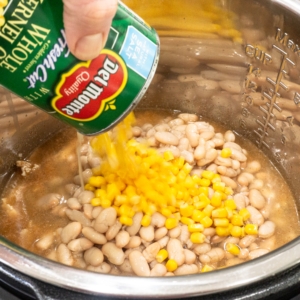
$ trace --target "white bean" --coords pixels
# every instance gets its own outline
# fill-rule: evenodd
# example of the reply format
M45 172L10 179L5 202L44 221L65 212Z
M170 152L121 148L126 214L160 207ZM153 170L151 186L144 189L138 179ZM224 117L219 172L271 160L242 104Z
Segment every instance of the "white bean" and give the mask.
M169 259L174 259L177 263L178 266L181 266L185 261L185 257L183 249L181 242L177 239L173 239L171 237L167 245L167 250L169 255Z
M258 234L260 238L265 239L269 238L274 235L275 231L275 223L271 221L266 221L266 222L262 224L259 228Z
M110 242L109 242L102 246L102 251L103 253L111 263L115 265L119 265L123 264L125 257L125 255L122 249L118 248L114 243Z
M121 231L116 235L115 239L115 242L117 247L122 248L124 247L129 243L130 237L129 233L126 231Z
M157 212L156 212L152 215L151 220L151 224L153 227L157 227L159 228L164 226L166 219L166 217L161 214Z
M192 251L188 249L184 249L185 261L186 264L193 264L196 260L196 254Z
M156 259L156 256L159 251L161 248L159 243L158 242L154 242L145 248L145 249L142 253L148 263L149 263Z
M61 195L56 193L50 193L43 196L37 200L36 204L39 208L40 209L44 210L48 210L58 205L61 198Z
M123 264L120 265L119 268L122 272L132 274L130 273L134 273L133 272L131 265L129 261L129 259L125 259L123 263Z
M72 266L74 262L74 260L72 256L72 254L68 247L64 244L60 244L57 249L57 258L59 262L64 264L67 265Z
M108 229L108 227L113 225L116 221L117 215L116 210L112 207L108 207L110 208L107 208L102 211L101 212L95 221L94 227L96 231L100 232L101 233L105 233Z
M266 202L264 197L259 191L255 189L251 189L249 192L249 196L250 204L254 207L258 209L263 209L266 204Z
M81 223L77 222L71 222L63 228L60 235L61 239L64 244L68 244L71 240L75 239L81 233L82 227Z
M138 236L131 236L129 241L127 245L126 244L125 248L135 248L140 246L141 244L141 238Z
M155 135L155 137L160 143L168 145L172 145L177 146L179 143L179 139L173 134L169 132L157 132Z
M73 221L80 222L84 227L91 226L91 221L80 211L67 209L66 212L66 214L71 221Z
M239 246L242 248L247 248L256 240L256 236L252 235L247 235L241 239L239 243Z
M190 145L195 148L196 147L198 146L199 142L200 134L199 136L197 125L192 123L191 123L186 126L186 136L189 141Z
M91 201L95 196L93 192L91 191L85 191L81 192L78 196L78 201L82 204L86 204L91 202Z
M106 235L106 239L110 241L110 240L114 239L119 232L122 227L122 225L118 220L111 226L110 226L106 232L105 237Z
M269 253L269 250L265 249L256 249L254 250L249 252L249 259L251 260L261 256L265 254Z
M175 275L183 275L194 274L198 273L198 268L196 264L183 264L183 265L178 267L174 272Z
M252 206L248 206L246 207L249 212L251 216L250 218L250 222L253 224L258 224L256 225L261 226L264 222L264 218L262 214L255 208Z
M240 174L237 179L238 183L243 186L247 186L254 180L254 176L250 173L244 172Z
M181 232L181 228L182 227L178 226L174 228L169 230L168 234L170 238L176 238L180 236Z
M228 142L234 142L235 140L235 134L231 131L229 130L225 132L224 137L225 141Z
M244 194L240 193L236 194L235 194L233 198L236 206L238 210L240 210L246 207L247 201L246 197L247 198Z
M89 240L83 237L82 238L78 238L70 241L67 246L68 246L69 249L74 252L81 252L91 248L95 244Z
M167 270L165 266L165 265L158 263L152 268L152 270L150 272L150 276L165 276L166 272L167 274Z
M203 145L198 145L195 150L194 153L194 157L196 160L200 160L204 158L205 158L206 152L205 146Z
M148 264L145 258L140 251L134 251L129 254L129 260L132 268L135 274L139 276L150 276L150 269Z
M260 171L261 168L261 164L257 161L253 160L255 161L248 162L247 166L245 170L246 172L253 173L258 173L256 172Z
M46 234L41 237L35 244L35 246L39 249L43 251L49 248L53 244L54 240L54 235L51 231L51 233Z
M231 187L233 190L237 188L237 184L236 181L235 181L232 179L226 176L222 176L221 174L221 178L222 182L224 182L226 185L227 186Z
M143 217L143 213L142 212L138 212L134 215L133 220L133 224L130 226L126 228L126 230L130 235L131 236L135 236L138 232L140 229L141 225L141 221Z
M142 227L139 232L140 237L144 240L148 242L150 242L154 240L154 227L151 225L150 225L146 227Z
M111 267L108 263L104 262L102 262L99 266L95 267L90 265L90 266L87 267L87 270L99 273L107 274L108 273L111 271Z
M67 200L67 204L70 209L79 210L80 210L82 206L80 202L79 202L77 198L70 198Z
M97 247L93 247L85 251L84 255L84 259L87 264L90 265L94 266L94 267L98 266L103 262L104 258L102 251L98 248Z
M194 114L184 113L182 113L178 115L178 118L182 119L185 123L194 122L198 121L198 116Z
M84 236L95 244L102 245L106 243L107 241L106 237L102 234L98 232L91 227L85 227L82 229L82 233Z
M225 256L225 251L223 249L216 247L217 248L213 248L208 252L205 254L210 257L210 262L218 262L222 260Z
M154 240L156 240L156 241L162 238L167 235L168 231L169 230L165 227L160 227L162 228L158 228L155 232L154 236Z
M167 243L168 243L170 238L167 236L166 236L162 238L157 241L160 245L162 249L163 248L166 247Z

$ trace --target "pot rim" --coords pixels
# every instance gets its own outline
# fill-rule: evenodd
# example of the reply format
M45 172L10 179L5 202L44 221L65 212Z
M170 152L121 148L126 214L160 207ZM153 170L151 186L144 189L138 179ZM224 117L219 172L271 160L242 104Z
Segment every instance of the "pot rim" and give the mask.
M130 298L138 297L151 298L155 297L164 298L181 298L218 293L242 287L268 278L295 266L300 263L300 236L289 243L263 256L241 264L223 269L217 270L211 272L191 275L168 277L155 277L151 278L102 274L78 269L60 264L32 253L20 247L1 237L0 240L0 261L5 265L13 269L31 277L53 285L73 291L101 296L114 296Z

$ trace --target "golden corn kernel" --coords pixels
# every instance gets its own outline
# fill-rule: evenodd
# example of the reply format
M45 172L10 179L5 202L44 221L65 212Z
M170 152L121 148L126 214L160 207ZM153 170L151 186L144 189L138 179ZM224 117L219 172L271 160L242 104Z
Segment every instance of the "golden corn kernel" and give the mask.
M164 207L162 208L161 209L160 213L164 216L168 218L172 213L173 212L169 209Z
M119 209L119 213L122 215L129 216L127 217L132 217L134 216L134 212L131 207L125 204L122 204Z
M185 204L181 206L180 207L180 214L184 217L188 217L192 216L194 210L194 206L186 204Z
M95 187L99 188L103 185L106 184L106 181L103 176L91 176L88 181L89 184Z
M243 220L246 221L251 217L251 215L249 211L245 208L244 208L239 211L239 215L242 216Z
M177 227L178 223L178 220L175 218L167 218L165 222L165 227L169 230L174 228Z
M192 187L196 187L196 185L191 176L189 174L186 178L185 183L184 181L184 186L189 189L194 188Z
M212 267L208 265L204 265L201 271L202 272L207 272L215 270L212 268L214 267Z
M235 226L242 226L243 224L243 217L240 215L234 214L231 219L231 224Z
M213 185L213 190L216 191L224 192L225 188L225 183L223 182L214 182Z
M96 190L95 187L89 184L86 184L84 187L84 189L90 191L94 192Z
M230 253L236 256L238 256L240 252L240 248L235 244L231 243L226 243L225 249Z
M224 192L225 195L232 195L233 193L233 191L231 187L225 187Z
M205 187L209 187L211 185L211 181L210 180L205 178L201 178L200 182L200 186Z
M129 202L130 204L135 205L139 204L141 197L142 196L136 195L131 197L130 196Z
M177 175L177 179L180 183L181 182L185 181L187 174L182 170L181 169Z
M229 227L216 227L216 233L218 236L225 237L230 235L230 231Z
M121 194L121 193L116 184L114 183L110 183L108 184L107 185L107 198L112 201L116 196Z
M191 233L190 239L192 243L199 244L204 243L206 237L205 236L205 235L199 232L195 232Z
M229 148L223 148L221 151L221 157L224 158L229 158L232 154L232 150Z
M204 226L202 224L196 223L198 224L189 224L188 227L189 232L193 233L194 232L202 232L204 230Z
M166 161L170 161L174 159L174 156L172 152L171 151L167 151L165 152L164 152L163 156Z
M144 215L141 221L141 225L144 227L148 227L151 223L151 216L148 215Z
M225 206L225 208L227 212L227 217L230 221L233 215L233 210Z
M237 226L233 226L230 232L230 234L234 237L242 237L243 233L243 231L242 227Z
M205 215L210 217L212 213L212 212L214 209L215 208L211 205L207 205L202 211L204 211L202 212L206 214Z
M101 205L104 209L105 208L111 207L112 203L110 200L106 199L102 199L101 201Z
M160 263L164 261L168 256L168 254L167 250L163 249L162 249L157 253L156 258L157 262Z
M222 202L222 193L218 191L216 191L213 195L210 201L211 205L215 207L217 207L221 206Z
M209 216L206 216L199 222L206 228L212 227L211 226L213 223L213 221Z
M245 233L251 235L257 235L258 233L258 225L254 224L246 224L244 228Z
M207 187L199 187L199 195L204 194L207 198L209 194L209 188Z
M168 271L168 272L172 272L176 270L178 267L177 262L173 259L169 259L166 264L167 265L165 265Z
M229 199L224 202L226 208L227 207L231 209L234 210L236 209L236 205L233 199Z
M182 221L180 222L186 225L194 224L195 223L193 219L186 217L181 217L180 221Z
M93 198L90 203L91 203L92 206L100 206L101 204L101 199L99 198Z
M177 211L176 207L172 206L168 206L167 209L168 209L173 213L175 213Z
M225 218L215 218L214 221L214 226L215 226L218 227L216 226L223 227L227 227L229 224L229 220Z
M185 163L182 168L183 171L187 174L189 174L191 171L193 167L188 163Z
M212 183L221 182L221 178L219 174L214 174L214 175L211 181Z
M133 223L133 219L127 216L123 215L121 215L119 219L120 223L127 226L131 226Z
M117 195L114 202L114 205L118 206L122 206L120 205L127 203L128 199L129 198L125 195Z
M211 171L207 170L204 170L203 172L202 170L201 177L206 179L211 180L214 178L215 173Z
M219 209L214 209L212 212L212 217L215 218L226 218L228 216L228 212L227 212L226 208L217 208Z
M202 219L206 216L205 213L199 210L195 209L193 212L193 213L191 217L194 221L199 223Z
M178 211L177 213L173 213L172 217L176 219L178 221L180 221L181 217L180 213Z

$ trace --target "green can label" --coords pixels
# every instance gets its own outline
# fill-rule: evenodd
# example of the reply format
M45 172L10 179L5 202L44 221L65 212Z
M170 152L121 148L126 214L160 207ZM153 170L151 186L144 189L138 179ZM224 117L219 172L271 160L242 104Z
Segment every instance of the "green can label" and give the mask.
M107 130L121 120L131 111L141 98L149 85L153 76L158 62L159 50L159 42L156 32L123 4L119 2L117 13L113 20L106 45L97 58L90 61L80 61L71 54L67 45L63 24L62 14L63 8L61 0L10 0L4 8L4 18L0 19L0 74L0 84L19 96L37 106L50 114L74 127L81 133L87 135L97 134Z

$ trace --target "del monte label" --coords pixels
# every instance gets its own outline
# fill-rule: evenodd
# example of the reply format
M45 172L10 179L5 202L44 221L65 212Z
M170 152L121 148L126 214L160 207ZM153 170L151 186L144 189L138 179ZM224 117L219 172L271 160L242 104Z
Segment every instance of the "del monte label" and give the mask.
M110 102L114 102L116 97L122 92L127 82L128 75L126 66L121 57L117 54L110 50L104 49L96 59L84 63L80 63L73 68L66 74L63 75L61 80L56 89L57 96L52 100L52 106L57 112L69 118L80 121L89 121L98 117L105 109Z

